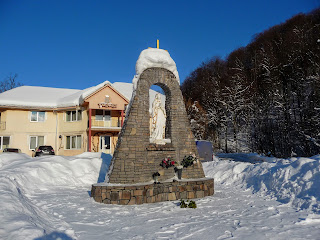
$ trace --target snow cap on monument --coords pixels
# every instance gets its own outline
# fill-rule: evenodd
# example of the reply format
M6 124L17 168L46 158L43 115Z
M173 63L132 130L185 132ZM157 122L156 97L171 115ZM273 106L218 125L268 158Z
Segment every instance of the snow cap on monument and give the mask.
M136 83L139 78L140 74L146 69L155 67L162 68L166 69L172 72L175 76L180 85L180 81L179 76L177 69L176 64L168 52L168 51L162 49L154 48L149 48L142 51L136 63L136 75L133 80L134 88L136 85Z

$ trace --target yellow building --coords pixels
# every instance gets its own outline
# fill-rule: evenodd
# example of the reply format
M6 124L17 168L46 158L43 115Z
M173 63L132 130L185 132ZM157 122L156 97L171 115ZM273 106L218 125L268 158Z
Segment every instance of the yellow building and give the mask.
M22 86L5 92L0 94L0 153L5 147L17 148L21 149L21 152L31 155L36 147L42 145L51 145L54 149L56 154L69 156L79 154L86 151L101 152L112 154L115 148L116 142L124 120L126 107L129 103L132 93L132 84L128 83L111 83L107 81L96 86L82 90L52 88L42 87Z

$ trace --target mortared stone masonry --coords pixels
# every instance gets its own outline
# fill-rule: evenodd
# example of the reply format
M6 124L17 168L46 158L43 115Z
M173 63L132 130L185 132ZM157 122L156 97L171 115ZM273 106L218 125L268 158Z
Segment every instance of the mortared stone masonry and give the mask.
M164 168L160 166L161 161L166 157L171 157L175 162L183 160L184 156L194 153L199 159L194 137L191 130L179 84L174 74L166 69L153 67L143 71L137 83L135 95L134 95L123 126L118 141L111 163L108 175L109 185L94 184L92 188L92 195L96 201L107 203L128 204L128 201L121 201L122 192L128 190L124 186L133 187L141 186L141 183L148 183L144 186L154 189L148 185L153 181L153 173L160 172L158 179L160 184L157 188L157 193L167 195L171 192L165 191L165 187L161 188L160 183L172 186L166 182L174 177L174 167ZM149 114L149 90L152 85L158 85L163 89L166 97L165 106L167 116L166 125L165 138L172 141L163 145L151 144L149 139L150 137L149 123L150 119ZM187 168L183 168L182 175L183 181L179 182L180 189L187 189L189 178L191 185L197 185L197 181L201 186L203 193L186 193L186 199L209 195L213 195L213 179L205 179L203 170L200 160L197 163ZM143 202L156 202L163 198L154 196ZM121 184L123 189L119 189L115 192L116 187L112 187L113 184ZM119 196L117 201L111 199L111 192L115 195ZM170 198L162 197L166 200L175 200L172 193ZM130 197L135 197L134 193L140 191L130 191ZM181 198L180 194L175 194L176 197ZM140 187L134 190L145 190ZM103 191L105 198L101 197Z

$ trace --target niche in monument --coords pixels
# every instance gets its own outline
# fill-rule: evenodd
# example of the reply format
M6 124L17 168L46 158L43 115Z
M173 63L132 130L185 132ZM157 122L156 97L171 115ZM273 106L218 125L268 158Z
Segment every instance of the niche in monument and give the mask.
M152 85L149 92L149 105L150 125L149 129L150 133L150 143L164 145L167 143L171 143L170 132L171 125L169 120L170 112L168 108L169 104L170 95L166 96L166 92L162 88L161 86L156 85Z

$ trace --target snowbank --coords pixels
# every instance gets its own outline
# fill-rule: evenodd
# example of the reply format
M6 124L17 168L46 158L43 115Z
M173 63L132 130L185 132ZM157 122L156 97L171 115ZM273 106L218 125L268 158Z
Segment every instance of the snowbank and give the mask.
M237 161L220 160L209 163L203 163L206 176L215 178L215 181L224 184L238 185L244 188L251 188L253 192L261 194L265 196L270 196L275 198L282 203L286 203L299 209L307 209L313 212L320 213L320 155L309 158L303 158L279 159L263 157L256 154L248 154L248 159L255 159L256 162L263 162L255 164L240 162L245 155L242 154L238 156L234 154L222 155L227 159L232 159Z
M36 158L31 158L24 154L5 153L0 155L0 164L1 168L0 170L3 176L13 179L19 184L23 186L24 190L28 192L33 192L39 190L51 189L55 187L64 187L91 186L91 184L97 182L102 163L101 158L101 153L84 153L80 155L71 157L59 156L48 156Z
M67 188L86 187L89 191L91 184L99 182L103 182L111 159L110 155L98 153L84 153L73 157L53 156L47 156L36 158L32 158L25 154L8 153L4 153L0 155L0 211L4 217L0 217L0 239L23 239L27 236L32 239L57 230L51 225L60 226L61 231L65 232L70 236L74 236L74 232L68 229L68 225L62 221L48 214L30 201L29 197L41 191L45 191L49 194L60 189Z

